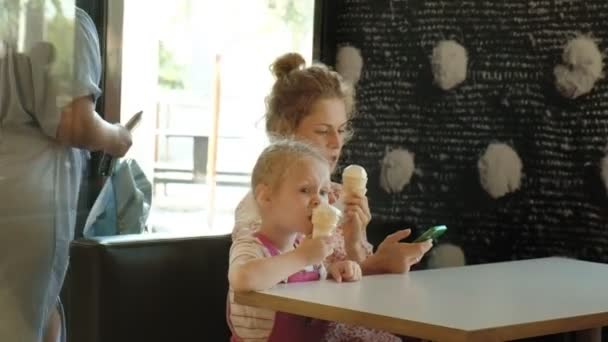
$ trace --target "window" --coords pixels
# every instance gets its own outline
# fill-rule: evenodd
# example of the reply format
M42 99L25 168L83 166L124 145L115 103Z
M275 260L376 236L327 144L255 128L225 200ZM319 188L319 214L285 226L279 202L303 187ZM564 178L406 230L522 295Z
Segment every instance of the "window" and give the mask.
M265 96L270 92L273 80L269 67L276 57L286 52L297 51L310 63L312 55L314 0L227 0L219 1L177 0L168 2L109 1L105 113L111 116L118 112L123 123L135 112L144 109L144 121L134 132L134 145L127 157L136 159L153 184L153 200L148 225L155 232L177 232L194 231L198 233L221 234L232 230L234 208L249 189L249 176L257 155L267 143L264 127ZM114 95L120 100L109 100Z
M67 39L73 36L74 28L74 0L57 0L53 1L39 0L0 0L0 57L3 57L5 52L9 47L4 44L11 44L16 51L30 55L36 53L31 50L45 43L52 47L54 59L50 66L51 75L56 82L59 89L64 90L72 81L73 53L73 39Z

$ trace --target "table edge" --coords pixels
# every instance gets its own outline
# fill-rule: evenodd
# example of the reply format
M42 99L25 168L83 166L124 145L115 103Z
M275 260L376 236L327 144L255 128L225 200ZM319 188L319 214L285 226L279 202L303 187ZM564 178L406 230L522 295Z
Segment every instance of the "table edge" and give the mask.
M337 307L325 304L317 304L290 298L286 298L270 294L258 292L234 292L234 300L239 304L248 305L320 319L364 326L407 336L425 339L458 342L463 341L468 341L468 332L462 330L419 322L404 320L382 315L369 313L362 313L354 310Z
M312 303L296 299L260 292L235 292L234 299L237 303L326 320L359 325L417 338L439 341L463 342L474 341L505 341L594 328L608 325L608 312L589 314L563 318L517 324L477 330L467 330L402 319L371 313L362 313L354 310L336 307L331 305Z

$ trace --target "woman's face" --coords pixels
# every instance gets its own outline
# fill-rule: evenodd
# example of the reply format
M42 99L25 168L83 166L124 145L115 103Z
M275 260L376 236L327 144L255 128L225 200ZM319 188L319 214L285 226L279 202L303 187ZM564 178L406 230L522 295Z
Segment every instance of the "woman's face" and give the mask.
M320 149L329 162L332 173L335 168L341 152L347 132L347 125L348 123L345 104L341 99L334 98L332 99L322 99L314 103L309 114L302 119L294 133L295 137L313 144Z

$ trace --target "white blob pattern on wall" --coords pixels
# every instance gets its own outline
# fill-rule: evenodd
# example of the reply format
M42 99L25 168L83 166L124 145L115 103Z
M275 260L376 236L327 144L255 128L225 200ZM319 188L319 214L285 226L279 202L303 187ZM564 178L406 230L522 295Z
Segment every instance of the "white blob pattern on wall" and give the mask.
M354 85L358 82L360 78L363 65L363 59L360 52L357 48L350 46L344 46L339 49L337 53L336 60L336 71L347 81Z
M442 40L433 49L431 60L431 66L435 84L444 90L450 90L457 86L466 79L467 69L467 60L468 62L467 52L463 46L453 40Z
M434 268L457 267L466 265L466 260L464 252L461 247L449 243L446 243L433 247L429 254L429 259L427 263L429 268Z
M502 143L492 143L487 148L478 162L478 168L481 186L493 198L499 198L520 188L523 168L522 162L517 153L509 145Z
M603 77L602 71L603 69L602 55L596 43L589 37L580 35L569 41L564 48L562 55L562 64L558 64L554 69L555 83L557 89L561 95L567 98L574 99L590 92L598 80Z
M410 181L415 169L414 158L414 154L404 149L396 149L387 153L381 162L380 185L385 192L390 193L397 193L402 191L403 189Z

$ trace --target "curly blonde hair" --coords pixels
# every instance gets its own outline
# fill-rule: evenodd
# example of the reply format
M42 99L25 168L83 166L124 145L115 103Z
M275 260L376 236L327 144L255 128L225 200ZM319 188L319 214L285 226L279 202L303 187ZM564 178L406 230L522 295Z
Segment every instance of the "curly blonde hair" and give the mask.
M339 99L344 101L348 121L354 116L355 94L354 87L343 79L338 73L329 69L326 65L318 63L305 68L305 61L302 56L296 53L288 53L276 59L271 66L271 70L276 79L270 94L266 99L266 130L269 135L290 136L297 128L303 118L310 114L312 106L319 100L328 99Z
M309 144L304 142L291 139L279 139L274 141L262 151L257 160L252 172L251 181L251 187L254 192L259 183L267 185L272 189L277 189L282 181L288 173L289 168L306 158L310 158L319 161L329 169L329 164L327 160L316 148Z

